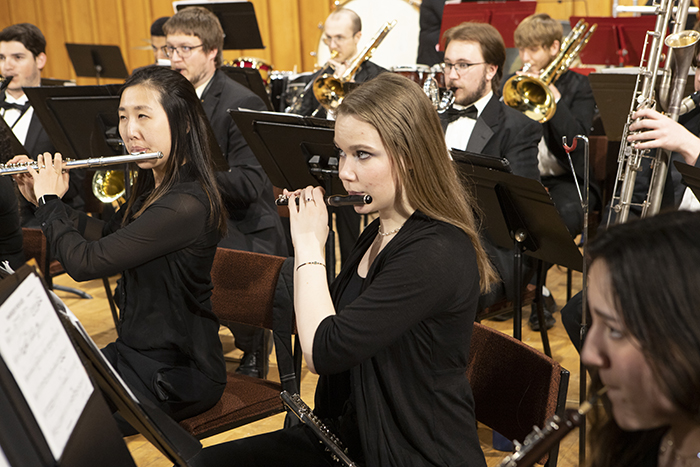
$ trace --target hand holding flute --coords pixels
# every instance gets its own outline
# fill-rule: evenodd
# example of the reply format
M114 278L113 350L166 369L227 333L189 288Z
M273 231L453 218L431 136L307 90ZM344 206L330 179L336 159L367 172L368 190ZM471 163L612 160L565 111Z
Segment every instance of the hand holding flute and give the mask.
M34 205L38 204L38 199L47 194L54 194L62 198L69 189L69 174L64 169L64 165L61 154L57 152L53 158L49 152L37 156L37 169L34 169L31 165L27 165L27 172L13 175L20 191L25 198ZM15 157L8 162L11 164L28 164L32 161L25 155Z

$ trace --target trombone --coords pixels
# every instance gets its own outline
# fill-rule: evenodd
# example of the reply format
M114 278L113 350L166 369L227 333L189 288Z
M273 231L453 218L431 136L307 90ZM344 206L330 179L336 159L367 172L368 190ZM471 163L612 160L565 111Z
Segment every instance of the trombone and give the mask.
M597 28L597 24L592 25L588 32L584 33L589 26L582 18L563 40L558 54L546 69L542 71L538 78L522 75L515 75L506 82L503 89L503 100L507 105L520 111L533 120L543 123L552 118L556 111L556 104L553 94L549 88L549 84L554 82L565 72L569 69ZM528 65L522 70L527 71Z

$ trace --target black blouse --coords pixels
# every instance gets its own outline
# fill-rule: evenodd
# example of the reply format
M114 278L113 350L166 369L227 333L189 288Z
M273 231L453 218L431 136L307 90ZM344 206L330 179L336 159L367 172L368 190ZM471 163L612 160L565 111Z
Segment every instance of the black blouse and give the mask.
M211 309L210 299L212 287L210 272L219 237L215 228L208 225L209 201L200 184L183 170L182 179L166 194L147 208L139 217L122 226L123 208L107 224L70 208L56 199L37 209L36 215L55 255L70 275L78 282L123 273L115 296L121 312L121 332L117 342L151 358L171 365L193 367L215 382L225 383L226 375L222 347L218 334L219 324ZM134 203L133 212L137 212L145 200L145 195Z

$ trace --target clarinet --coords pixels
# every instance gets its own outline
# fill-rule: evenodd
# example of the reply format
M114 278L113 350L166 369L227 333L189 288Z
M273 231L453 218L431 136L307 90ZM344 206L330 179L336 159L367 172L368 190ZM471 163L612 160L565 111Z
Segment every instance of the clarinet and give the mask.
M556 415L548 419L542 429L536 426L526 437L522 444L515 440L515 452L504 459L497 467L531 467L548 452L558 442L575 428L581 425L586 413L591 409L598 398L606 392L607 388L603 387L589 400L585 402L577 409L567 409L563 417Z
M306 403L300 398L299 394L291 394L286 391L282 391L280 396L285 405L305 424L311 428L314 433L325 446L326 450L330 453L331 457L338 463L348 467L359 467L348 456L346 450L339 439L316 417Z

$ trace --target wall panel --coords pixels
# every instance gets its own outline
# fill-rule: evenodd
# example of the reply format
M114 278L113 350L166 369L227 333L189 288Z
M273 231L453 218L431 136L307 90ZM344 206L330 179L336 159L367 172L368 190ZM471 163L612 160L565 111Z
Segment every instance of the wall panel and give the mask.
M173 12L171 0L0 0L0 29L19 22L30 22L35 24L46 34L48 62L43 76L65 79L76 79L63 44L67 42L109 44L119 45L129 70L151 63L153 58L149 47L149 31L151 22L161 16L171 16ZM316 52L320 35L318 27L330 12L333 4L333 0L253 0L266 49L260 50L226 51L225 58L230 60L242 55L259 57L273 64L276 70L291 71L296 67L297 71L312 71L316 60L312 54ZM569 0L558 2L549 0L538 3L537 11L546 12L558 19L566 19L572 15L588 15L611 16L612 0ZM78 83L87 84L96 82L93 78L78 78Z

